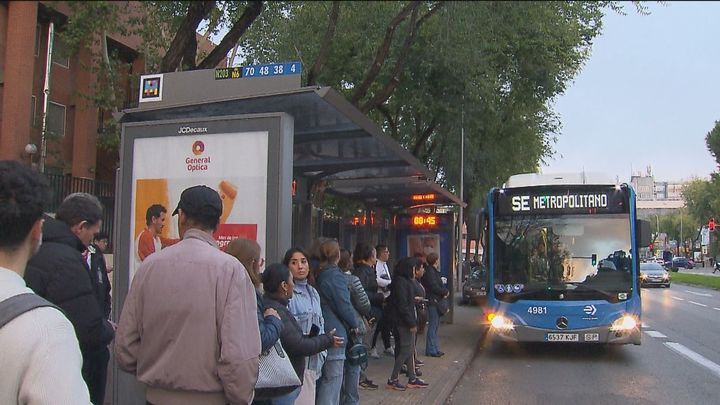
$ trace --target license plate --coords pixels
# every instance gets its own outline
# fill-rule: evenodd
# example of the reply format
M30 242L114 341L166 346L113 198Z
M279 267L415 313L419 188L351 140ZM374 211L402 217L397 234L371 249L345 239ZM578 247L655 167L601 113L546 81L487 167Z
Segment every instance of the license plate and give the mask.
M588 333L584 334L584 341L589 342L595 342L599 341L599 334L597 333Z
M556 342L579 342L579 334L561 333L547 333L547 341Z

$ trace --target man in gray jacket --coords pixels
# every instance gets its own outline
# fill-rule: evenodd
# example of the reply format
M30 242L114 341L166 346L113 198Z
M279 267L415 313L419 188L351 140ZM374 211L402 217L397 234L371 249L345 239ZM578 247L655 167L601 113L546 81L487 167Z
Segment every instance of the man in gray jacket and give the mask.
M115 340L115 354L119 365L123 370L136 374L138 380L147 386L146 397L150 404L247 404L251 402L258 375L258 358L261 350L254 289L245 269L237 259L221 251L212 236L222 212L222 202L217 192L207 186L194 186L183 191L178 205L172 215L177 215L181 241L148 257L138 269L125 302Z

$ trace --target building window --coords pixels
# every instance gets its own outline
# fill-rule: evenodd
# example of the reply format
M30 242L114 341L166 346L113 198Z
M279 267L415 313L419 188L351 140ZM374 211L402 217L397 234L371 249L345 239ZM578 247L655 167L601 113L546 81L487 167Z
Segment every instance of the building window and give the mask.
M67 47L62 39L57 35L55 35L53 43L52 59L54 63L63 67L69 68L69 55Z
M31 106L30 123L30 127L32 128L36 126L36 98L33 94L33 96L31 96Z
M66 113L66 108L64 105L52 102L50 102L48 107L46 124L47 126L47 132L52 135L59 137L64 137L65 133Z
M35 49L35 57L39 56L41 40L42 32L42 26L39 24L37 24L36 28Z

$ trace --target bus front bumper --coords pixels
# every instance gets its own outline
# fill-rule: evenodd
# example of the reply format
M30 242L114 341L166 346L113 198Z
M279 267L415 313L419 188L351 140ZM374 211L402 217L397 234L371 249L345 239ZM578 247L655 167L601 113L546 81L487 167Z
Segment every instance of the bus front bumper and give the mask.
M515 325L512 330L508 330L496 329L490 326L490 332L492 336L502 341L515 342L537 342L560 343L578 343L601 344L630 344L641 345L641 332L639 327L623 331L612 331L609 326L605 326L570 330L552 330L521 325Z

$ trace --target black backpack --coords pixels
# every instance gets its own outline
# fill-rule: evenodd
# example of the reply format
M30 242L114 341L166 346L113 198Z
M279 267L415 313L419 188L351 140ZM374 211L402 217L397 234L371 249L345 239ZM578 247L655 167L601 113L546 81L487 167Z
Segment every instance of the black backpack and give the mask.
M1 302L0 303L0 328L1 328L17 317L33 309L41 307L53 307L62 313L62 310L53 304L41 297L33 293L25 293L13 296Z

